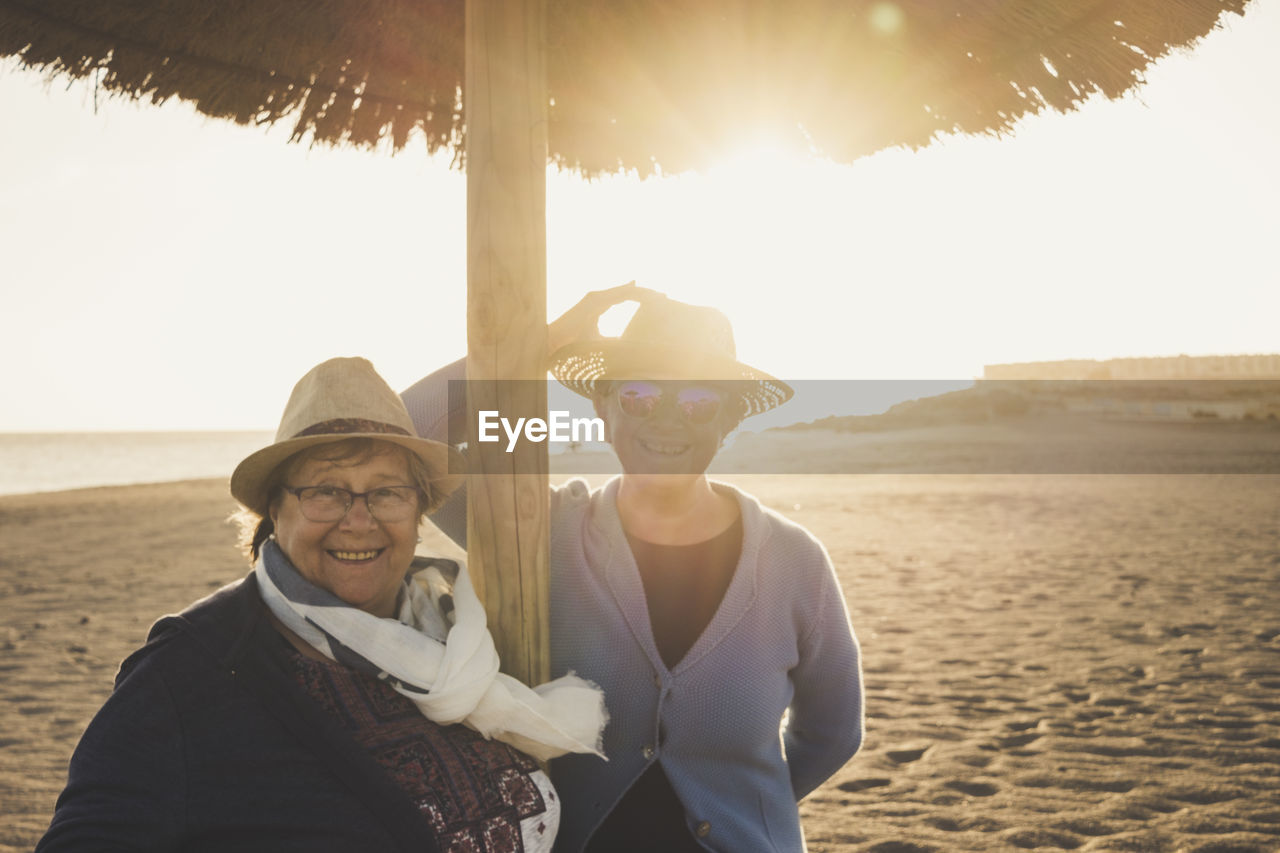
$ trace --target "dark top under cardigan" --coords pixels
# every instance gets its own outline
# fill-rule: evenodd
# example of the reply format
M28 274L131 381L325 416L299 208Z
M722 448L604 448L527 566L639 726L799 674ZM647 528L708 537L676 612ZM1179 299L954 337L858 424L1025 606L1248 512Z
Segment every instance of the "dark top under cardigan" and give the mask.
M436 851L432 832L405 795L371 756L298 686L287 669L287 651L269 620L253 575L155 624L145 645L122 663L113 693L87 729L70 763L69 777L48 831L36 849L40 852L95 850L272 851Z

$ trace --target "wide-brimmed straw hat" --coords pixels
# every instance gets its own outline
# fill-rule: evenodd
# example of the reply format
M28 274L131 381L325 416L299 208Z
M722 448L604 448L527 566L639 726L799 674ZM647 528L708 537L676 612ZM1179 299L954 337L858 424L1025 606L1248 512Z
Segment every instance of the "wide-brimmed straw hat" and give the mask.
M411 419L400 397L387 384L365 358L336 358L324 362L309 371L295 386L284 410L274 443L253 453L240 462L231 476L230 493L247 508L265 517L271 496L266 491L267 480L279 464L298 452L314 446L354 438L371 438L389 442L405 448L419 457L431 473L430 510L461 484L463 476L449 473L450 448L447 444L418 437Z
M598 381L626 379L680 379L700 381L732 382L743 403L742 418L758 414L785 403L794 393L790 385L737 360L732 330L728 318L716 308L690 305L663 297L642 302L620 337L578 341L564 347L551 355L550 373L570 390L590 398L596 396Z

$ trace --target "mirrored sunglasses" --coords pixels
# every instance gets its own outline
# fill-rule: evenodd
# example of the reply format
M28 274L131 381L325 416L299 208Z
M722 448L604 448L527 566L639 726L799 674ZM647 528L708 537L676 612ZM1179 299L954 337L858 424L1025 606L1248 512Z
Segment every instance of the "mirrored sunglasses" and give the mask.
M694 425L706 425L715 419L724 403L724 393L710 386L688 384L672 387L651 381L629 380L616 383L614 390L621 409L628 416L639 419L648 419L659 409L664 399L672 399L676 410L687 423Z

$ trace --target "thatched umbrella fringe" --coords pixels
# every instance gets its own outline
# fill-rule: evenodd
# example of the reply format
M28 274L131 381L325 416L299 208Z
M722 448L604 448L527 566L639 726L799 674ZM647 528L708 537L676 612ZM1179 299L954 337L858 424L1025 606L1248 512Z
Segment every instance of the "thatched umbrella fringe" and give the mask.
M240 60L228 61L172 47L158 47L148 41L88 26L41 9L5 0L0 6L0 55L16 55L24 65L45 71L50 80L62 75L76 79L97 75L97 85L110 94L135 99L146 98L158 104L176 96L189 101L203 114L244 124L271 124L296 112L293 142L311 136L314 142L374 147L389 136L396 151L404 148L415 127L424 135L428 152L457 147L462 137L462 115L450 102L442 108L436 98L417 99L405 86L387 85L384 90L395 94L383 94L367 79L348 81L339 69L317 68L305 79ZM461 89L461 79L451 74L450 94ZM51 27L60 33L57 42L49 42L46 37Z
M947 133L1003 134L1025 116L1047 109L1069 111L1097 92L1114 99L1139 83L1149 63L1211 31L1225 12L1242 12L1249 0L963 0L948 4L939 0L721 0L695 4L673 0L614 0L610 3L546 0L549 160L587 176L630 169L642 175L699 168L757 128L766 128L778 142L846 163L892 145L918 148ZM202 113L263 125L291 116L294 141L402 148L420 131L429 151L451 148L459 165L465 144L465 116L461 101L463 4L458 0L224 0L216 5L176 1L86 3L69 0L0 0L0 51L52 73L83 77L104 68L103 89L133 97L189 99Z

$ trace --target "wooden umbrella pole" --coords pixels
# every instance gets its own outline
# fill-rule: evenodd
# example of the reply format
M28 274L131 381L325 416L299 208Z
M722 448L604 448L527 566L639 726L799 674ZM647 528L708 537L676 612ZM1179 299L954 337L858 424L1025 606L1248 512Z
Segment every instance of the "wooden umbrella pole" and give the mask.
M477 442L478 411L495 411L515 422L515 417L546 417L546 263L545 188L547 153L547 105L544 35L544 0L467 0L464 102L466 118L469 439L473 466L469 483L468 562L477 591L486 608L504 671L532 685L549 679L548 458L545 444L521 440L510 454L506 442Z

